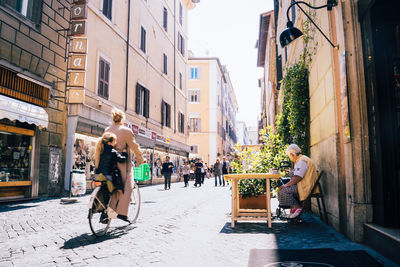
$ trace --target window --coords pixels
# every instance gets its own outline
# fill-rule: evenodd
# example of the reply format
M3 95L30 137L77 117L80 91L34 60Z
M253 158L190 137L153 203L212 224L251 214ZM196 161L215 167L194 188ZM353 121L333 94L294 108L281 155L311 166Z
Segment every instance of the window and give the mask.
M111 20L112 18L112 0L103 0L103 9L102 11L105 16L109 19Z
M145 54L146 52L146 30L142 27L144 26L141 26L141 31L140 44L140 48Z
M136 113L143 116L147 118L149 118L149 104L150 94L149 90L144 87L138 83L137 82L136 89Z
M179 5L179 21L180 25L183 25L183 7L181 3Z
M2 0L0 3L5 5L13 9L35 23L39 23L41 19L42 5L42 1L36 0Z
M164 101L162 101L161 112L161 122L162 126L172 127L171 126L171 106L167 103Z
M178 49L183 56L185 55L185 44L184 46L185 41L183 37L179 32L178 35Z
M185 122L184 115L180 112L179 111L178 118L178 129L179 133L184 133L185 131L184 132L185 126Z
M190 148L190 152L194 154L197 154L199 150L198 149L199 146L197 145L191 145Z
M168 29L168 13L167 8L164 7L163 12L163 27L166 32Z
M167 60L167 56L164 52L163 57L163 73L167 75L168 71L167 72L168 67Z
M191 68L190 69L190 78L193 79L200 79L200 68L198 67L193 67Z
M106 99L108 99L109 95L109 85L110 67L110 63L105 60L102 58L100 58L99 65L99 78L98 91L98 95Z
M189 91L188 89L188 94L189 102L192 103L199 103L200 101L200 90L198 89L190 89Z
M192 132L201 132L201 119L199 118L190 118L189 125L191 133Z
M179 87L182 91L183 87L183 77L181 71L179 74Z

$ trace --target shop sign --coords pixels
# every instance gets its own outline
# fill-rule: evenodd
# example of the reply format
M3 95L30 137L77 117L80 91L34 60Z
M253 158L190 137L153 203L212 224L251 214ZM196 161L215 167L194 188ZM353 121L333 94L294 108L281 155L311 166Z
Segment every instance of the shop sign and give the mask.
M69 72L69 78L68 80L69 86L74 87L84 87L85 79L85 72Z
M84 89L70 89L69 91L68 98L68 102L72 104L73 103L75 104L80 103L84 103L84 99L85 93Z
M85 70L86 66L86 55L72 55L70 58L70 69L76 70L74 69L81 70Z
M170 142L170 138L166 138L165 141L165 142L169 144Z
M165 143L166 142L166 138L162 136L157 134L157 141L160 141Z
M74 53L86 54L87 48L87 39L83 38L76 38L71 40L71 52Z
M86 19L87 17L87 5L85 4L78 4L74 6L73 6L71 10L71 18L72 20L77 19Z
M157 134L154 132L152 132L152 139L155 140L157 139Z
M134 134L137 135L138 135L139 131L139 127L135 125L132 125L131 128Z
M86 21L72 21L71 28L71 34L72 36L79 35L84 35L86 32Z
M71 45L69 57L68 72L69 75L68 80L68 87L74 87L69 90L68 95L68 103L84 103L85 89L84 91L86 73L84 71L86 68L86 61L87 45L88 43L86 38L71 38ZM71 9L71 24L70 35L73 37L86 34L87 25L86 21L88 13L87 1L81 0L74 0ZM80 70L79 72L75 70Z

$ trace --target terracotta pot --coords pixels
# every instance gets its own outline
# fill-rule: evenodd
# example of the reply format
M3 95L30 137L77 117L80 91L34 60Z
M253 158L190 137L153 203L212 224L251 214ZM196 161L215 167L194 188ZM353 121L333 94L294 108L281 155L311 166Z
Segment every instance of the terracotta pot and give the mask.
M266 196L267 195L263 194L256 197L250 197L242 198L242 195L239 195L239 208L242 209L266 209Z

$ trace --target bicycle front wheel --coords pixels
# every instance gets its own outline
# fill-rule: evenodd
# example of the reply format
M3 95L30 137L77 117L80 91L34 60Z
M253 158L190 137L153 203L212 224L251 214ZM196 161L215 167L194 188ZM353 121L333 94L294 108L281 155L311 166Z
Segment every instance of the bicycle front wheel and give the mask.
M106 216L106 211L107 205L104 204L104 194L108 194L109 191L105 192L106 188L101 187L97 187L93 192L89 204L89 210L88 215L89 225L92 232L95 236L102 236L106 234L108 230L110 225L111 219L105 222L103 217Z
M133 188L131 196L131 198L128 210L128 217L130 218L131 222L132 223L136 223L137 220L139 215L141 203L141 199L139 187L136 183L137 182L133 182Z

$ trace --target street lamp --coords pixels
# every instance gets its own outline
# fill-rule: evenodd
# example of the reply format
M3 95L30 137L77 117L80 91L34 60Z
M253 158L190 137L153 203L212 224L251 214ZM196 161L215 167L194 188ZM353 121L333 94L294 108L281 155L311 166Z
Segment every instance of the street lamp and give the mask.
M293 26L293 22L290 20L289 15L289 10L296 4L299 8L306 16L312 23L321 33L325 38L331 45L332 47L338 49L338 46L333 44L317 25L315 23L310 17L302 8L299 4L304 4L310 8L315 9L319 9L327 7L327 10L330 11L332 10L332 7L337 6L337 0L327 0L327 4L322 6L316 7L314 7L303 1L292 1L292 4L288 7L287 12L287 27L280 35L280 43L282 47L282 48L286 46L299 37L303 35L303 33L297 28Z

